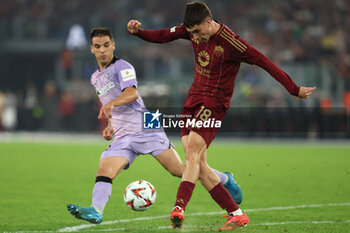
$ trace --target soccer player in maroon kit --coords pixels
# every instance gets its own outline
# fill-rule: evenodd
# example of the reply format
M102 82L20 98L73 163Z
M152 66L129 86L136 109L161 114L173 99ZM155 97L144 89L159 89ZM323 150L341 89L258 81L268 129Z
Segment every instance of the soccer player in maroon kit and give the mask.
M157 43L164 43L179 39L185 39L191 41L195 54L194 81L190 89L182 111L182 115L191 115L193 119L203 122L212 119L222 121L229 107L234 88L234 82L240 67L241 62L257 65L265 70L274 78L285 87L290 94L306 99L316 87L301 87L295 84L293 80L270 60L223 24L213 20L210 10L203 2L193 2L186 5L183 23L179 26L168 29L156 30L141 29L141 23L136 20L129 21L127 26L129 32L147 41ZM198 178L212 197L228 214L226 224L219 230L230 230L249 224L249 218L237 205L221 183L218 177L207 164L206 151L216 134L218 128L190 127L183 127L181 131L182 141L186 154L186 167L177 194L176 202L170 217L174 228L181 228L185 218L183 213L190 199Z

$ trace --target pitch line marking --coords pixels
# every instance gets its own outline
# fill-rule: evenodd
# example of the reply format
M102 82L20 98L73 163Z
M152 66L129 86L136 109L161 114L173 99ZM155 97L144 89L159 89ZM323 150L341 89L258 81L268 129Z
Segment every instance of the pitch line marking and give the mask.
M335 224L350 223L350 220L346 220L342 221L310 221L280 222L270 222L255 224L250 224L247 226L265 226L286 225L290 225L311 224ZM119 231L140 230L144 231L165 230L169 230L173 228L170 226L158 226L160 227L152 228L128 228L124 227L120 228L95 229L88 230L88 232L102 232ZM185 226L184 225L180 232L191 232L195 229L198 229L198 231L205 232L210 232L214 231L219 227L215 225L207 225L205 226Z
M261 208L249 209L243 210L246 212L255 212L262 211L281 210L296 209L303 208L319 208L323 207L342 206L350 206L350 203L332 203L328 204L315 204L307 205L285 206L281 206L266 208ZM168 215L164 215L160 216L148 217L143 217L130 219L126 219L116 220L103 222L99 225L107 225L119 223L124 222L140 221L151 220L167 218L170 216ZM80 230L97 226L98 225L88 224L82 224L84 225L80 225L72 227L68 227L60 229L56 232L75 232ZM213 212L197 213L187 214L186 216L208 215L214 215L226 213L227 212L221 211L217 212ZM96 230L98 229L93 229Z
M270 222L253 224L249 224L249 226L267 226L286 225L290 225L311 224L339 224L350 223L350 220L345 220L341 221L298 221L276 222ZM153 228L129 228L125 227L119 228L94 229L90 229L86 231L88 232L112 232L121 231L140 230L145 231L164 230L168 230L172 229L172 227L168 225L166 226L160 226ZM210 232L215 231L219 227L216 225L196 225L198 226L192 225L187 225L187 226L182 227L181 232L190 232L194 230L195 229L202 232ZM58 231L22 231L20 232L15 232L18 233L53 233Z
M302 221L274 222L270 222L253 224L249 224L249 226L266 226L285 225L289 225L310 224L339 224L350 223L350 220L345 220L341 221ZM128 228L124 227L120 228L116 228L96 229L90 229L86 232L107 232L124 231L137 230L150 231L159 230L172 229L172 227L170 226L159 226L155 228ZM194 230L192 229L198 229L198 231L205 232L211 232L216 230L218 226L216 225L206 225L204 226L200 225L194 226L187 225L187 226L182 227L181 232L189 232ZM58 231L18 231L20 232L15 232L18 233L54 233ZM6 232L4 233L8 233L10 232Z

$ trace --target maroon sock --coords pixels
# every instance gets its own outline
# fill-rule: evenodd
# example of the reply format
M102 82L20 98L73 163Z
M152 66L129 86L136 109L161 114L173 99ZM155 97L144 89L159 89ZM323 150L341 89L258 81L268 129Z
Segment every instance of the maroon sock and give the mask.
M221 208L226 210L228 214L229 213L230 213L238 209L239 209L238 205L236 204L229 193L222 184L223 183L220 183L217 185L210 191L209 192L213 199L218 203Z
M192 183L187 181L182 181L180 184L179 189L178 187L177 197L176 201L175 206L178 206L184 209L185 209L192 195L193 191L195 187L195 184Z

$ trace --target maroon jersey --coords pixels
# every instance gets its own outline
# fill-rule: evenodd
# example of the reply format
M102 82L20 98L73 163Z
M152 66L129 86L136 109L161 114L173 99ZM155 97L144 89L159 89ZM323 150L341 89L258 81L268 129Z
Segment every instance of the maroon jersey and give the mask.
M240 67L240 63L243 62L256 65L264 69L273 77L284 86L289 93L296 96L298 95L300 87L296 85L292 79L283 71L279 68L270 60L260 52L230 30L227 26L220 24L220 28L216 34L210 37L209 42L200 42L194 39L192 34L187 31L184 25L177 26L170 29L152 30L140 29L136 35L147 41L158 43L166 43L180 38L190 40L192 44L195 54L195 69L194 81L189 91L189 94L209 96L217 97L224 105L227 109L229 107L231 96L232 98L234 87L234 82Z

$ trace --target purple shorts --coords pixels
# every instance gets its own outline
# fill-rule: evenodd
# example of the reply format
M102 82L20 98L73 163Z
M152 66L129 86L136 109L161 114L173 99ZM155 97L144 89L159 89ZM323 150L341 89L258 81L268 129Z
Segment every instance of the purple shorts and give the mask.
M123 169L128 169L137 156L144 154L151 154L152 156L156 156L169 149L171 146L174 147L170 142L168 138L164 132L141 132L134 134L125 136L117 140L110 144L108 148L101 154L101 159L108 157L123 157L127 159L130 163Z

